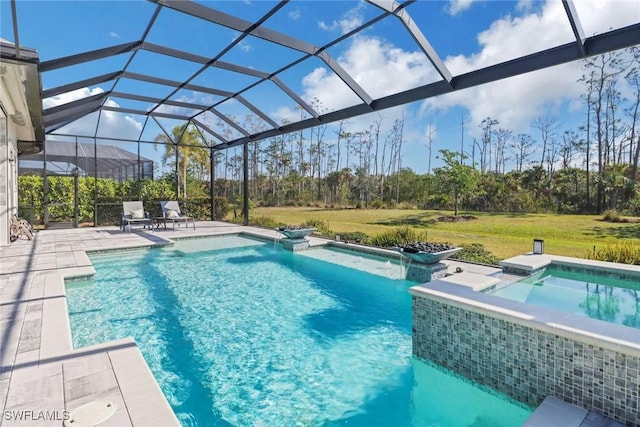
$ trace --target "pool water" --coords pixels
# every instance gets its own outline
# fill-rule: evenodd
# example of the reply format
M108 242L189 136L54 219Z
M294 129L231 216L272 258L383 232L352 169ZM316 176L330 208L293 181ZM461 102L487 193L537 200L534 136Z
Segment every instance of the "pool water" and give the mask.
M411 298L407 290L413 283L374 275L282 250L273 245L237 236L194 241L179 242L172 248L90 256L97 272L94 280L67 283L67 296L74 348L78 348L128 336L134 337L167 399L183 425L218 426L274 425L425 426L519 426L532 412L411 356Z
M551 265L544 270L520 281L490 292L494 295L505 298L591 318L632 327L640 328L640 281L626 280L575 272L565 271Z

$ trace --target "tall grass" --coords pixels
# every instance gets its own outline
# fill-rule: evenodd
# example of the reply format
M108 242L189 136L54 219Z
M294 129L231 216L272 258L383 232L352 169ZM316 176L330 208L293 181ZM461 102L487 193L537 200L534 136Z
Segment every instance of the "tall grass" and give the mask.
M617 223L622 222L622 216L615 210L608 210L604 212L603 219L604 221Z
M423 230L417 230L407 226L403 226L379 233L369 239L369 243L372 245L382 247L390 247L418 241L427 241L428 239L427 232Z
M326 237L333 237L334 233L329 227L328 221L315 218L310 218L305 221L302 225L311 228L316 228L317 230L314 234L319 234Z
M596 249L596 246L584 256L588 259L603 261L622 263L627 264L640 265L640 244L628 240L606 244L604 247Z
M500 258L494 255L481 244L479 243L470 243L472 244L462 245L461 251L452 255L451 259L459 260L491 265L498 265Z
M249 225L266 228L276 228L282 225L282 224L272 218L268 216L249 216ZM231 221L240 225L243 221L243 218L239 217Z
M608 210L604 212L603 221L615 223L637 223L640 221L636 218L627 218L620 215L617 211L613 210Z

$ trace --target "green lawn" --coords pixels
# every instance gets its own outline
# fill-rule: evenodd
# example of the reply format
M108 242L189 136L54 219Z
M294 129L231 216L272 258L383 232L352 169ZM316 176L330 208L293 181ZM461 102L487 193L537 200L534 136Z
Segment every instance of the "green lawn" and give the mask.
M383 209L375 210L304 208L285 207L287 208L256 208L250 212L250 216L266 216L285 224L300 224L309 219L318 219L326 222L329 228L338 233L358 231L373 235L395 226L406 224L418 228L427 230L430 240L455 244L480 243L497 256L503 259L531 251L533 238L545 239L545 252L559 255L583 257L595 245L599 246L623 238L640 239L640 224L612 223L601 221L601 215L519 214L468 212L460 213L476 216L477 220L451 223L434 221L439 216L454 214L448 211Z

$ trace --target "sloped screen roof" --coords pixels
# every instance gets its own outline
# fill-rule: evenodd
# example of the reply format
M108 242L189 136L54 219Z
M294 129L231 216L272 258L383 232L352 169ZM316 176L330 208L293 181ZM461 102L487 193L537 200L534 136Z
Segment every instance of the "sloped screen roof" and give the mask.
M46 167L50 175L60 174L65 175L73 174L73 168L78 168L81 176L96 176L117 179L128 174L140 178L152 177L153 171L153 161L137 154L113 145L82 143L72 143L65 141L48 140L46 144L46 152L22 156L20 168L22 174L35 174L42 175L46 160Z
M175 125L192 122L214 148L219 149L340 120L452 92L640 43L640 16L631 16L626 26L583 29L580 13L572 0L562 0L562 13L566 16L564 38L549 40L542 34L532 33L530 46L514 48L506 41L498 61L477 69L447 66L443 59L461 53L457 39L478 36L473 32L441 25L437 19L438 11L461 2L367 0L363 2L323 1L322 20L318 17L312 27L299 18L309 2L261 1L255 2L157 0L146 2L74 2L73 20L65 23L62 16L55 16L57 2L18 2L13 21L15 35L37 30L59 40L57 52L39 52L43 86L44 127L47 134L63 134L68 125L81 118L93 117L94 127L84 135L98 137L110 114L127 114L147 124L154 123L169 135ZM378 85L375 75L353 72L354 67L340 55L340 47L357 41L363 33L392 34L394 44L416 52L413 66L420 67L421 73L399 75L393 87ZM322 90L312 92L304 90L304 80L315 76L333 80L341 95L328 100ZM104 38L108 28L105 22L124 21L121 32ZM31 7L50 10L48 20L35 22ZM132 140L145 139L143 129L133 128L126 138ZM489 1L484 6L487 12L505 2ZM239 118L252 116L251 126ZM64 80L72 75L76 80Z

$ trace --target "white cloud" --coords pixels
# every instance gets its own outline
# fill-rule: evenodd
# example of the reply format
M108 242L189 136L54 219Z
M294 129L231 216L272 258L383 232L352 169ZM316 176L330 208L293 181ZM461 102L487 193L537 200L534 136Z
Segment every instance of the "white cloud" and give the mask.
M125 114L109 111L103 111L100 116L99 131L98 136L128 139L137 139L142 129L142 123L130 116ZM65 104L105 92L102 88L97 87L93 89L84 88L52 97L43 100L43 108L45 109ZM97 121L97 114L92 114L81 118L69 124L58 130L59 133L63 133L92 136L95 134ZM119 105L113 101L108 99L104 105L116 107Z
M270 117L279 124L284 123L289 123L301 120L300 119L300 111L289 107L279 107L274 111L268 114Z
M317 99L321 104L315 108L321 112L327 110L331 111L359 103L359 98L350 90L340 78L323 67L318 67L303 78L302 82L304 89L303 99L311 104L315 104Z
M575 8L580 20L586 37L606 32L613 28L619 28L633 24L637 24L640 18L640 6L637 0L618 0L612 1L584 0L574 2Z
M456 15L470 8L472 4L472 3L477 0L451 0L451 1L448 8L446 8L447 12L452 15Z
M422 52L418 51L411 52L400 49L375 37L355 37L345 52L338 58L338 62L361 87L374 99L428 83L436 80L436 74L431 65ZM338 76L324 67L318 67L303 78L304 98L307 102L312 102L316 97L325 109L334 110L360 103L360 99L354 94Z
M470 129L474 129L473 124L479 124L485 117L490 117L499 121L501 126L520 132L526 131L533 119L548 109L557 109L562 102L571 100L580 96L581 88L576 82L580 69L573 64L566 64L560 66L487 84L425 101L425 106L438 109L460 106L466 107L470 111L472 125Z
M297 8L293 10L288 12L288 16L291 20L295 21L299 20L302 16L302 10L299 8Z
M374 99L433 82L439 78L432 66L421 51L406 51L378 38L358 36L352 39L347 49L337 60L340 64L369 95ZM380 135L381 148L385 138L393 127L395 121L404 118L404 141L402 159L402 164L413 168L426 170L428 157L425 145L426 138L424 117L414 114L411 106L403 105L382 111L348 119L344 131L356 132L369 129L376 120L381 120ZM315 98L320 100L325 110L331 111L361 103L360 99L350 90L340 78L325 67L318 67L303 78L303 99L310 103ZM299 120L300 112L283 107L271 116L280 120L285 117L291 120ZM432 133L434 161L437 149L442 148L437 141L437 132ZM327 139L334 138L338 123L333 123L327 133ZM435 132L435 121L433 127Z
M110 111L102 111L100 118L99 129L98 136L106 137L119 138L134 140L138 138L142 129L142 124L129 115ZM118 104L111 100L107 100L106 105L114 107L118 107Z
M319 28L326 31L334 31L339 30L341 34L345 34L363 24L364 18L362 11L364 4L363 2L359 2L357 6L347 11L337 20L330 23L326 23L323 21L319 21L318 24Z
M437 75L432 66L421 51L406 51L375 37L361 37L353 37L347 50L336 60L363 89L374 99L431 82L437 80ZM302 78L302 98L310 104L314 104L314 99L320 100L320 106L316 107L320 114L358 104L362 102L347 86L343 81L326 66L316 68ZM421 119L414 115L411 117L406 113L408 106L401 106L383 111L349 119L346 130L355 131L366 129L376 120L382 119L381 133L386 133L393 125L395 120L401 118L404 112L407 123L414 119ZM300 120L300 111L293 108L283 106L269 113L276 122ZM423 124L416 124L415 129L409 130L411 126L407 126L407 134L411 133L412 139L424 141ZM332 127L338 126L332 123Z
M252 49L251 45L247 42L244 40L242 40L239 44L239 48L244 52L250 52Z
M248 52L252 50L252 46L247 42L245 38L238 43L238 48L244 52ZM234 32L232 36L232 41L234 41L238 39L241 35L242 34L238 32Z
M99 94L105 91L101 88L97 87L91 90L86 87L44 99L43 102L43 109L47 109L53 107L71 102L91 96Z
M423 111L435 111L460 106L468 108L473 123L478 124L483 118L490 117L499 120L500 124L517 132L526 130L533 119L549 110L557 109L565 100L571 103L580 97L583 88L576 82L582 73L580 62L572 62L552 68L525 74L424 101ZM454 75L489 66L573 40L567 17L561 2L549 1L535 13L519 17L508 16L493 22L489 28L478 35L481 51L469 56L446 57L445 63ZM579 18L585 27L590 27L598 20L609 22L623 22L629 14L638 13L636 2L616 2L615 8L606 2L593 1L590 8L585 7Z
M519 0L516 6L516 11L521 12L528 12L532 10L534 6L533 1L535 0Z
M186 108L178 106L166 104L162 104L154 111L165 114L186 115L191 111ZM145 111L149 111L155 104L149 104ZM185 102L190 102L182 97L176 101Z
M109 37L114 38L120 38L120 35L114 32L110 32L108 33Z
M407 145L424 154L425 122L446 113L450 108L463 107L469 111L470 119L468 126L470 136L480 132L478 124L488 116L499 120L501 126L517 132L530 132L530 122L542 114L560 115L562 108L573 112L581 108L579 97L583 89L577 81L582 73L581 62L574 62L526 74L430 99L425 101L419 114L405 115L405 140L414 143ZM504 17L494 22L484 31L478 34L479 51L472 55L449 57L444 61L454 75L486 67L554 46L572 41L573 35L562 3L550 0L543 4L531 4L529 0L521 0L517 6L524 15ZM421 52L411 52L400 49L378 38L361 36L352 39L351 45L337 60L373 98L436 81L438 77ZM325 68L319 67L303 78L304 99L310 100L316 97L331 111L361 102L338 77ZM637 16L637 3L625 1L616 3L616 9L605 2L592 1L589 6L581 4L580 18L586 31L602 20L611 26L628 25L629 15ZM349 119L349 128L355 130L367 129L376 118L370 115ZM411 107L404 106L381 112L384 116L384 127L390 127L403 110L409 112ZM413 162L421 156L409 156L406 162ZM446 130L438 128L438 134L447 135ZM439 149L444 142L434 139Z

